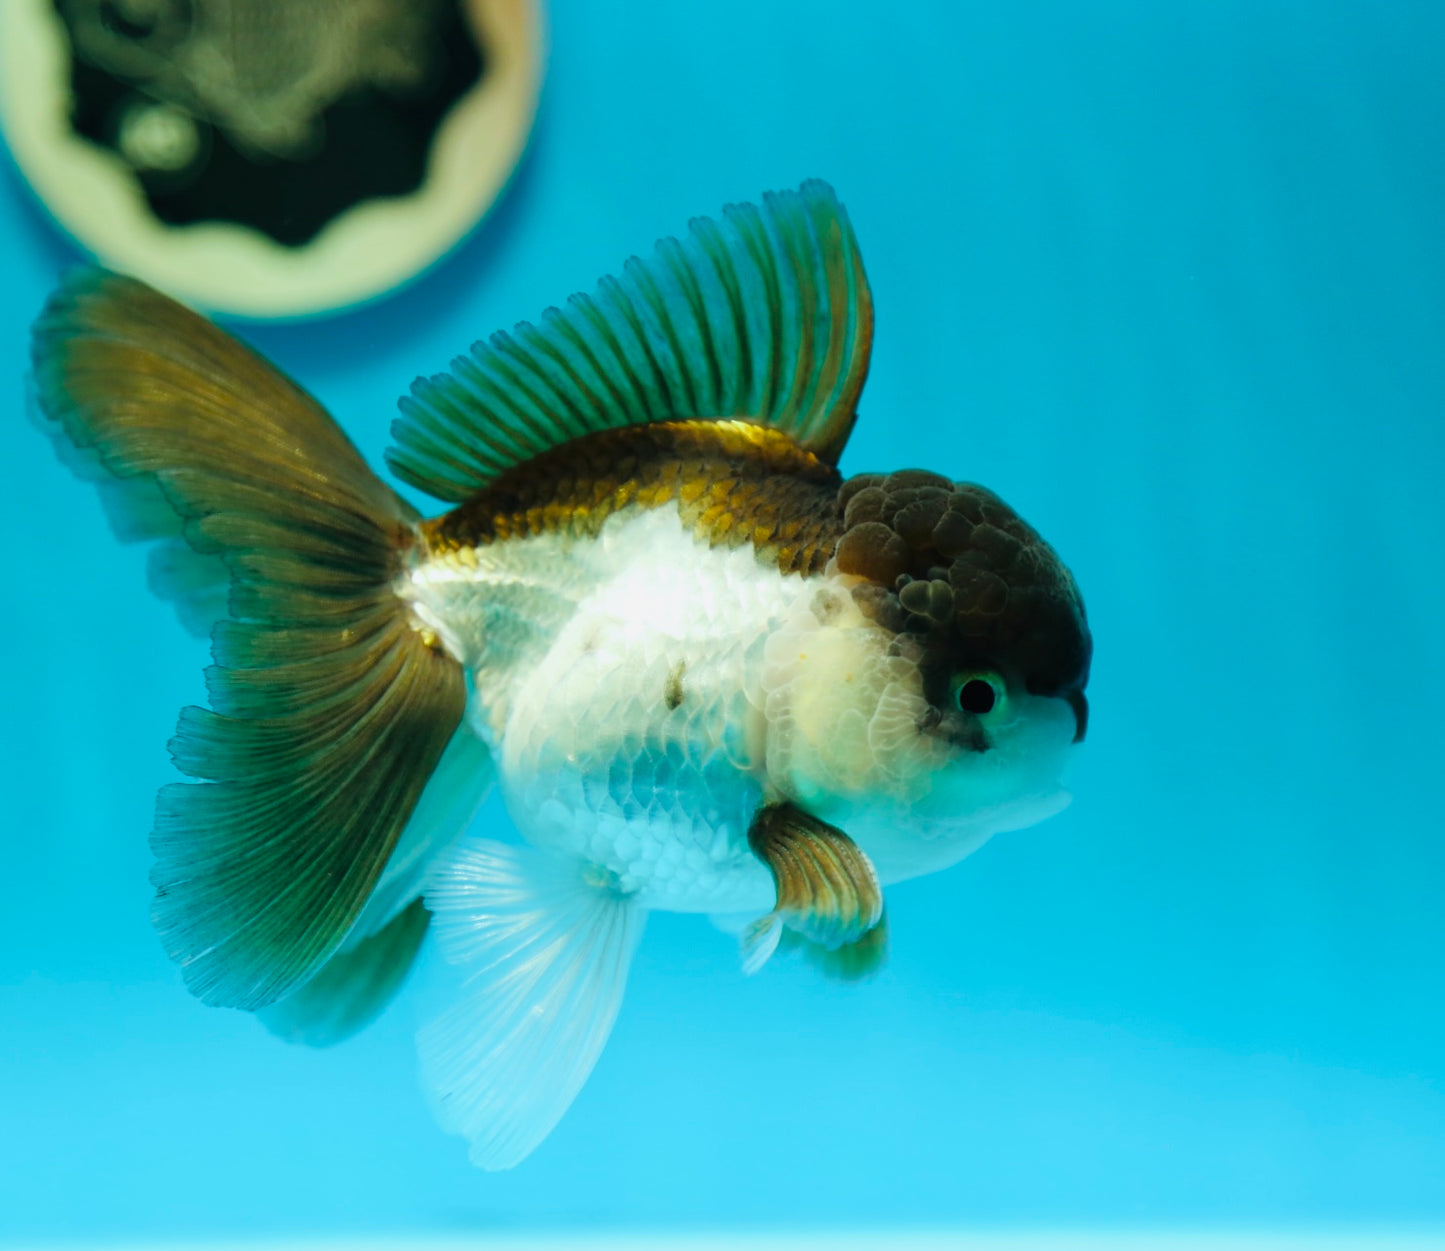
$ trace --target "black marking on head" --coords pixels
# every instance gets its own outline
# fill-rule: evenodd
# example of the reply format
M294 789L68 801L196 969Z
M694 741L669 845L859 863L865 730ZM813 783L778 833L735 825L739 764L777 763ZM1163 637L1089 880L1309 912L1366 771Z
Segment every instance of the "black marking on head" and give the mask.
M1089 710L1087 699L1082 688L1074 688L1067 693L1067 699L1075 714L1076 726L1076 731L1073 742L1082 742L1085 738L1088 724Z
M664 689L664 701L669 711L676 710L681 704L686 696L683 684L683 677L686 667L686 661L680 660L673 666L668 675Z
M861 609L882 626L919 638L928 697L939 708L949 705L951 679L961 668L993 668L1034 694L1066 697L1074 708L1083 737L1082 692L1087 681L1092 645L1082 600L1071 575L1048 544L992 491L922 471L906 471L887 475L861 475L844 482L837 497L845 528L833 553L838 570L868 579L853 592Z

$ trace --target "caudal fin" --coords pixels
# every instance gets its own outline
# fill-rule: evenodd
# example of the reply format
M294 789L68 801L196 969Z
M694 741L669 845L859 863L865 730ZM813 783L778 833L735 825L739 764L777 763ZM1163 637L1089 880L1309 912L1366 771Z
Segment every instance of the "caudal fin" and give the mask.
M266 1028L289 1042L324 1048L343 1041L375 1020L404 982L427 931L430 915L420 898L429 876L470 822L495 777L489 751L464 722L455 731L392 852L375 889L340 949L305 984L258 1013Z
M428 929L430 914L419 897L378 931L348 944L328 961L315 976L290 995L258 1011L259 1018L271 1032L287 1041L315 1047L328 1047L345 1040L372 1022L384 1009L405 980Z
M463 712L466 694L463 670L414 624L392 587L416 538L414 511L370 472L354 446L314 400L243 345L198 315L135 280L90 269L65 282L34 326L33 359L40 409L72 461L98 481L121 537L156 541L152 580L195 626L214 620L209 709L184 709L172 750L178 768L203 783L167 786L159 796L153 840L156 926L194 993L209 1003L256 1009L292 993L316 976L353 930Z

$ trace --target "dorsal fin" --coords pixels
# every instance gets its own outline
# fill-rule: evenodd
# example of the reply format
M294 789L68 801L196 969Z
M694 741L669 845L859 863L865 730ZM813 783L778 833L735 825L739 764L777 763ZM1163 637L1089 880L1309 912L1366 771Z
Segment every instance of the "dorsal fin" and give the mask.
M563 309L547 309L537 325L521 322L512 334L499 332L454 362L451 373L417 381L402 402L387 463L401 479L443 501L460 502L476 494L503 471L560 444L597 430L686 418L741 418L784 431L821 458L835 465L851 429L872 346L872 304L855 238L843 207L828 184L812 179L795 191L765 194L762 205L729 205L718 220L695 218L685 239L662 239L651 258L628 260L620 278L604 277L594 295L574 294Z

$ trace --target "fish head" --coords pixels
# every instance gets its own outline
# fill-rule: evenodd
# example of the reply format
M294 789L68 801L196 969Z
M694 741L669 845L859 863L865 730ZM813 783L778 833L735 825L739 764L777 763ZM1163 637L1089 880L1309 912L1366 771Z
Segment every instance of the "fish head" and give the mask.
M839 493L845 528L805 626L776 650L789 684L769 769L792 799L848 832L871 856L886 881L946 867L996 832L1031 824L1067 805L1064 769L1087 728L1086 686L1093 647L1083 603L1073 577L1050 546L991 490L919 471L851 478Z

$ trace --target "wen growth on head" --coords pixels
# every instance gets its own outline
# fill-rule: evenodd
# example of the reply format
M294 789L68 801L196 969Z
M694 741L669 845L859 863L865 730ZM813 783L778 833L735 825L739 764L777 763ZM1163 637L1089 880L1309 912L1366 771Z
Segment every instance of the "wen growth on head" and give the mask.
M758 969L782 941L843 978L869 971L885 953L883 887L954 864L995 832L1035 823L1065 805L1061 771L1085 729L1090 640L1078 589L1051 547L990 490L919 470L841 478L838 468L867 370L873 311L853 232L831 189L815 181L703 220L535 323L497 334L404 397L388 465L398 477L451 509L425 519L371 472L341 430L308 395L224 331L137 281L93 269L68 280L35 325L34 366L44 417L66 459L97 480L122 538L152 541L152 587L213 644L208 708L185 708L170 750L189 781L161 790L154 829L155 925L193 992L208 1003L257 1011L283 1037L325 1045L368 1023L399 988L429 928L457 976L451 1005L419 1034L423 1073L444 1126L466 1136L480 1166L514 1166L551 1131L586 1079L614 1022L645 916L653 909L709 914L741 930L744 966ZM467 829L494 782L517 830Z

